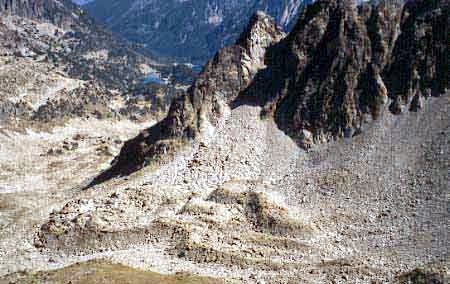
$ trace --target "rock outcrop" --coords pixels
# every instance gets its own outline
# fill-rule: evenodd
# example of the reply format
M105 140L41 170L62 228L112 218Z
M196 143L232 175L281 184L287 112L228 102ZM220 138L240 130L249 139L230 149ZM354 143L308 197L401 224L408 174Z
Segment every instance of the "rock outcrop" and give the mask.
M311 146L311 139L303 138L312 135L314 142L325 142L338 137L350 137L362 131L365 122L378 118L387 103L391 100L390 111L397 115L404 109L416 110L420 108L423 96L438 95L445 93L448 86L448 1L423 1L419 0L406 2L400 1L379 1L375 4L356 5L354 1L318 1L309 8L301 18L291 34L277 47L270 50L267 55L268 68L255 79L246 96L260 97L264 93L263 104L267 115L272 115L283 130L305 147Z
M311 133L317 142L327 141L337 136L351 136L361 129L364 120L371 116L375 117L380 113L382 106L388 99L388 91L381 75L390 58L391 49L399 32L402 5L401 1L381 1L376 5L363 4L359 6L353 1L317 1L302 16L293 31L285 41L268 53L269 65L249 89L249 95L257 96L262 93L267 95L263 102L266 114L274 116L280 128L300 142L304 146L308 146L302 137L307 133ZM270 81L268 77L276 78Z
M404 7L401 23L401 33L395 43L392 54L391 63L385 70L383 77L386 82L390 96L393 100L390 108L392 112L397 113L409 109L414 111L420 109L424 97L437 96L447 93L449 85L449 73L450 59L449 49L450 19L449 8L450 2L443 0L433 0L431 1L409 1Z
M438 95L446 92L448 85L448 24L448 1L380 1L358 5L352 0L322 0L309 6L291 33L283 39L274 22L259 14L254 17L250 25L237 44L223 49L206 66L204 71L185 96L180 97L172 103L168 116L155 126L142 132L138 137L126 143L110 170L102 174L93 183L101 182L109 177L130 173L140 168L191 139L195 139L206 124L217 124L226 105L234 107L240 104L258 104L264 107L263 115L274 118L279 128L289 135L300 145L306 148L315 143L320 143L341 137L350 137L362 131L365 123L382 115L387 103L391 100L391 111L395 114L400 113L403 105L412 102L409 109L414 110L420 107L424 94Z
M173 151L187 141L195 138L200 132L205 123L217 124L226 110L227 105L234 101L241 91L245 90L259 70L265 67L264 62L265 50L282 39L285 35L273 19L260 12L254 15L248 27L235 44L218 52L214 58L206 64L202 73L187 93L174 100L171 105L167 117L152 127L143 131L135 138L127 142L122 149L118 157L113 161L111 169L103 173L91 183L95 184L101 182L113 176L128 174L150 163L162 154Z

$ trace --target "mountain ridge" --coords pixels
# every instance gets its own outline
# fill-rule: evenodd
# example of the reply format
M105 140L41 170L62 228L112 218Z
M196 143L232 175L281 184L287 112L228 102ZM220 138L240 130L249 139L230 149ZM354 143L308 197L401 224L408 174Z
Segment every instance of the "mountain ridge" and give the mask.
M410 109L415 111L414 102L424 99L423 95L411 101L417 91L429 89L428 84L412 83L414 74L418 72L422 78L431 78L439 83L434 92L428 91L434 95L446 94L448 86L444 66L437 64L435 58L449 53L445 45L445 35L428 38L416 37L415 32L403 24L408 18L421 24L418 28L440 29L439 23L446 20L447 6L439 0L432 4L420 0L404 4L400 1L382 1L357 7L354 1L318 1L307 9L292 32L278 44L274 39L264 55L267 68L258 69L253 80L242 80L237 71L245 65L240 60L236 60L236 48L239 44L221 50L206 66L203 72L186 95L179 98L173 102L166 118L155 126L142 132L138 137L127 142L112 164L111 168L94 180L93 184L117 175L127 174L141 168L165 153L175 151L179 142L195 139L207 123L215 124L224 109L223 105L259 104L264 107L263 115L273 116L280 128L304 148L342 137L350 137L361 132L368 121L378 118L390 98L390 110L396 114L401 113L392 108L404 108L412 102ZM395 45L402 44L402 37L397 38L399 28L404 31L403 35L416 42L418 47L408 51L413 57L425 46L434 46L428 51L430 61L437 69L416 69L414 60L400 66L402 74L409 76L408 88L399 94L394 88L387 74L402 56L396 56ZM264 31L269 34L278 29L272 26ZM222 83L217 84L216 80L222 80L225 76L229 78ZM421 21L423 15L429 15L428 21ZM433 41L424 46L421 41ZM243 36L252 34L247 31Z
M20 11L29 17L0 13L0 231L0 283L115 281L119 283L140 281L149 282L197 281L252 284L271 283L412 283L416 281L445 284L450 276L448 230L450 218L448 207L449 185L450 130L448 86L449 0L379 0L373 1L319 0L303 11L289 35L265 12L256 12L233 43L217 51L191 85L185 75L194 69L188 64L163 65L141 56L133 48L115 37L68 6L53 7L57 0L26 0L44 5ZM114 262L171 276L142 273Z
M141 132L139 136L127 142L120 154L113 162L112 168L94 179L88 186L99 183L111 177L125 173L130 173L140 168L145 164L150 164L154 157L170 152L176 151L184 143L178 140L184 141L196 138L207 122L214 124L220 123L226 109L225 105L232 102L240 91L245 89L259 70L265 67L262 63L264 59L265 50L283 38L285 34L272 18L260 12L254 15L245 31L234 45L225 48L217 53L215 57L206 64L203 71L186 93L173 101L166 117L151 128ZM215 92L218 97L211 96L210 92Z
M284 28L288 30L293 26L299 13L310 0L290 0L276 1L272 0L232 1L203 0L199 1L123 1L119 0L111 1L98 0L83 6L89 13L112 30L130 41L144 46L144 48L164 57L171 57L180 61L185 60L203 64L221 48L234 42L245 27L252 14L259 9L275 17L278 23Z

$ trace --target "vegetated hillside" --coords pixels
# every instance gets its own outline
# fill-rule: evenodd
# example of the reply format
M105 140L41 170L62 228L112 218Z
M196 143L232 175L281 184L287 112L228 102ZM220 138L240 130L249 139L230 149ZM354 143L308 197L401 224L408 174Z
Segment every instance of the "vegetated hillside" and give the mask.
M281 26L288 30L294 25L299 13L310 0L278 0L224 1L210 0L190 1L164 0L156 1L96 0L83 7L92 15L111 29L132 42L142 44L147 49L161 56L200 63L205 62L219 49L234 42L245 27L252 14L259 9L274 17Z
M336 1L318 1L307 9L292 32L284 39L277 43L283 35L269 19L257 15L251 22L250 27L234 45L221 50L206 66L204 71L186 94L173 101L168 116L159 123L126 144L110 170L100 176L100 180L112 175L118 175L136 170L156 159L163 153L173 151L173 146L196 138L207 123L215 124L222 115L223 105L234 107L242 104L261 105L264 109L261 115L273 117L279 127L300 145L307 148L316 143L323 143L339 137L350 137L363 131L366 123L378 118L387 104L391 113L398 114L407 111L416 111L421 108L423 100L430 96L438 96L446 93L448 88L448 31L448 1L411 1L403 5L402 1L379 1L375 4L356 5L354 1Z

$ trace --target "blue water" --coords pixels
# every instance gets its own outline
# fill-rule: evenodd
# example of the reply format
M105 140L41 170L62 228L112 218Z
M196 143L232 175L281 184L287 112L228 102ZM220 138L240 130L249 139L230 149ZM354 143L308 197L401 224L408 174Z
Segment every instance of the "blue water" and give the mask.
M160 75L156 73L153 73L149 75L143 80L144 85L145 84L153 84L166 85L166 83L165 81L161 79Z
M198 74L202 72L203 70L203 66L201 65L194 65L192 68L192 70L193 72Z

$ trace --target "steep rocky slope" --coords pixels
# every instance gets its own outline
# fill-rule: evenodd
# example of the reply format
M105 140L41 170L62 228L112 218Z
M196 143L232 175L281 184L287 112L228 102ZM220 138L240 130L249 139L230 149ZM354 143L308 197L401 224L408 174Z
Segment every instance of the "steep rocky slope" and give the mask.
M110 177L132 172L155 161L156 157L178 149L188 140L196 137L199 132L206 128L208 124L217 125L220 121L227 104L232 102L240 91L244 90L250 83L259 70L265 67L264 62L265 50L283 38L284 34L273 19L260 12L255 14L246 30L235 44L220 51L204 68L202 73L187 93L172 102L168 115L153 127L144 131L136 138L127 142L121 153L113 163L112 168L95 179L92 183L97 183Z
M308 152L303 151L270 120L260 118L261 107L240 106L232 110L214 130L174 157L158 166L145 168L132 175L109 181L83 191L78 191L76 196L50 214L41 227L35 226L35 239L30 240L38 249L42 258L53 258L59 264L75 259L106 258L137 267L169 273L182 271L232 279L239 283L372 283L397 283L397 276L407 279L428 274L442 284L449 276L449 253L447 228L450 219L447 211L449 139L448 98L432 98L424 102L422 112L409 112L399 116L388 113L372 125L369 134L357 136L347 143L333 142L313 148ZM430 266L422 273L417 268ZM32 267L40 264L31 262Z
M396 1L381 1L376 4L356 5L354 1L318 1L307 9L290 35L277 44L283 35L272 20L258 14L254 17L249 27L235 45L222 50L206 66L204 71L186 94L173 102L166 118L152 128L144 131L136 138L126 143L120 154L113 163L111 170L102 174L96 182L110 176L126 174L158 160L162 156L194 138L211 124L216 126L226 106L236 107L242 104L261 105L264 109L261 115L273 117L280 128L300 145L308 149L312 144L326 142L339 137L350 137L363 131L366 124L382 115L385 104L389 104L391 112L398 114L403 109L417 110L423 99L430 95L437 96L446 93L448 86L448 33L447 25L449 8L447 1L412 1L404 5ZM407 40L409 47L404 47ZM411 30L412 24L416 29Z
M91 14L111 29L131 41L144 45L146 49L151 51L161 56L196 62L204 63L221 48L234 42L245 27L252 14L259 9L274 17L280 25L286 29L290 29L295 23L299 13L310 0L283 0L219 1L215 0L183 1L170 0L158 1L130 1L118 0L112 1L98 0L90 3L84 7Z
M447 38L434 28L448 11L447 1L409 1L405 6L386 1L357 7L352 1L317 1L301 18L293 33L286 37L270 18L259 12L236 44L221 51L213 58L188 92L174 100L167 118L125 143L112 167L86 187L87 179L106 166L125 140L143 127L124 121L110 125L105 121L71 124L52 133L0 133L0 167L4 173L0 177L0 214L0 283L18 275L18 271L55 269L81 261L105 259L142 269L171 274L181 271L224 279L232 283L407 283L423 278L436 283L448 283L450 250L447 229L449 225L448 197L449 135L450 128L448 95L429 97L420 101L422 109L409 112L416 91L429 88L426 79L406 95L391 93L396 87L392 70L425 78L433 75L437 86L447 87L436 57L448 48L441 44ZM401 102L402 110L400 115L389 106ZM416 44L400 49L396 47L406 41ZM414 33L403 23L416 22ZM358 120L362 115L366 121L360 125L347 122ZM316 75L305 74L306 68L315 71ZM293 102L288 109L284 108L288 99ZM355 95L367 91L367 98Z
M447 26L449 10L448 1L410 1L402 8L401 1L382 1L375 7L364 5L357 9L351 1L319 1L302 18L290 36L284 43L284 51L269 54L275 61L275 68L270 68L270 72L278 74L274 84L286 84L279 86L267 85L259 86L256 81L256 96L263 90L269 89L269 105L265 106L269 113L273 113L279 126L295 138L302 139L306 132L311 134L317 141L327 141L335 137L350 136L363 130L365 121L378 117L384 104L388 102L388 98L392 100L390 110L398 114L405 105L412 110L416 110L415 103L430 95L437 96L445 93L448 87L448 63L448 30ZM293 55L290 65L279 73L278 63L283 57L284 52ZM417 94L417 96L410 106L411 99ZM432 80L435 85L431 91ZM418 89L425 95L417 93ZM270 88L275 88L271 94Z

